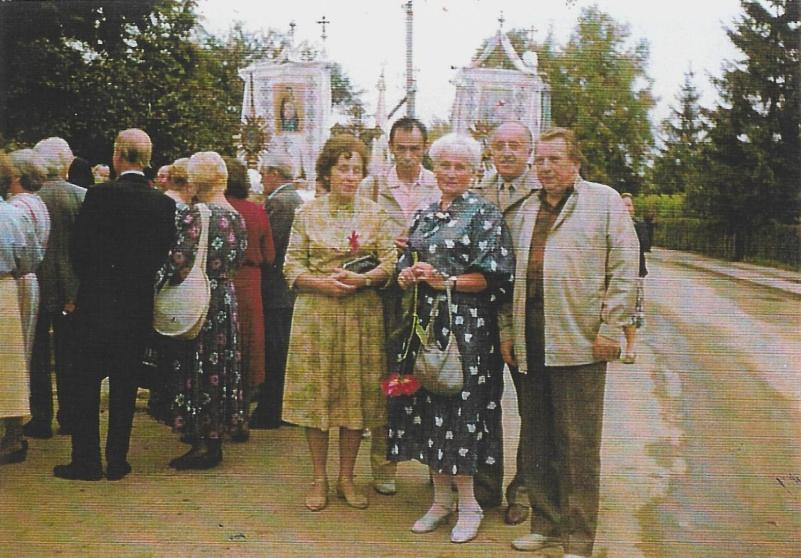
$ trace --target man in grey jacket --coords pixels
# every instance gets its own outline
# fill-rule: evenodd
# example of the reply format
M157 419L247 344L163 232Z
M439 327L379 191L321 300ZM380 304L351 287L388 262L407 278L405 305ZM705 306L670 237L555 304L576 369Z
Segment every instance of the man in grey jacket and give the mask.
M288 153L276 151L266 154L259 165L265 197L265 206L270 222L276 254L274 264L264 264L262 271L262 295L265 323L265 380L258 389L257 406L250 418L250 427L258 429L275 429L281 426L282 401L287 355L294 302L294 296L287 284L282 271L295 213L303 203L293 184L294 171L292 158Z
M78 286L78 279L72 264L69 251L74 223L85 197L86 189L66 181L67 172L74 156L67 142L61 138L53 137L39 141L34 149L44 162L48 177L38 194L45 204L50 215L51 230L44 258L37 272L40 289L40 305L34 337L30 369L30 403L32 419L24 426L25 436L37 438L50 438L52 434L53 405L52 401L50 329L52 325L55 370L58 404L57 418L60 426L60 433L68 434L70 430L69 408L70 400L68 389L71 383L67 380L72 372L72 313L75 309Z
M505 217L511 214L539 187L533 172L529 168L533 145L532 133L525 125L517 121L510 121L499 124L490 134L489 145L495 172L488 175L473 190L500 208ZM503 498L503 482L504 462L502 453L500 458L492 466L481 462L474 478L476 498L485 510L500 505ZM516 474L507 487L506 494L508 506L504 515L505 522L512 525L522 523L528 516L528 508L520 462L522 457L521 448L518 448ZM515 367L510 367L511 376L517 392L519 374ZM502 424L497 424L496 430L502 433Z
M636 234L618 192L607 186L584 181L579 174L581 155L572 131L556 127L542 134L536 146L534 166L543 190L529 198L506 219L512 232L516 254L515 289L512 302L503 308L499 317L502 355L509 366L518 366L524 477L532 509L531 534L514 540L513 547L523 551L536 551L561 544L567 558L588 557L592 554L599 507L600 456L606 364L620 356L620 338L635 308L639 250Z

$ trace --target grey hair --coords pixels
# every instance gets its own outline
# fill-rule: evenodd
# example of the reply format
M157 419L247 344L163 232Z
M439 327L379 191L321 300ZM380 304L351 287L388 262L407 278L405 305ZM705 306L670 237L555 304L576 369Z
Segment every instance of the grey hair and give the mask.
M34 151L41 157L48 178L65 178L69 167L74 157L73 153L68 143L63 139L59 137L51 137L39 141L34 147Z
M294 161L291 155L284 151L268 151L262 158L259 165L259 171L264 172L271 168L276 170L287 180L293 180L295 175L294 166Z
M463 157L468 164L474 169L478 169L481 163L482 149L478 141L469 136L456 133L449 133L442 136L433 142L429 150L429 156L436 165L445 155L452 155Z
M47 173L41 157L32 149L23 149L12 152L10 155L11 162L19 178L21 186L28 192L35 192L39 190L47 178Z

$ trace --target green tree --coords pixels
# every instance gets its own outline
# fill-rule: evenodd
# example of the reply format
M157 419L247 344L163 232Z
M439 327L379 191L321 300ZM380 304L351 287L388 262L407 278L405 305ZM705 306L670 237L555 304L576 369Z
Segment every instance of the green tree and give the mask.
M650 50L645 40L639 40L632 46L626 45L630 35L628 26L617 22L609 15L592 6L582 10L576 27L568 43L556 52L552 64L545 66L552 90L552 120L555 125L574 129L581 145L585 160L582 166L582 173L585 178L605 183L621 191L638 192L654 140L647 113L655 104L650 88L652 81L645 72Z
M750 237L770 220L786 223L796 223L799 215L799 186L801 179L801 22L799 0L741 0L743 14L728 31L728 36L744 56L742 60L728 63L721 78L715 81L722 101L710 114L709 140L703 150L704 189L689 192L688 203L702 214L722 220L735 236L735 254L738 259L743 257Z
M66 138L76 153L93 161L109 161L114 137L119 129L139 126L148 132L154 143L154 162L170 160L199 148L224 148L226 143L219 133L219 115L215 108L215 82L206 79L212 74L212 63L191 37L198 21L193 0L153 0L136 2L75 2L61 1L0 3L2 66L5 86L0 104L0 133L19 142L30 144L46 136L57 135Z
M566 45L558 45L550 31L542 44L529 39L529 31L520 27L506 33L518 54L530 49L538 54L539 70L551 86L552 108L551 121L555 125L574 129L581 144L585 157L581 172L586 179L607 183L620 191L637 192L640 188L653 144L653 137L647 114L655 103L650 90L652 81L645 72L649 54L647 43L643 39L628 47L630 32L627 26L619 23L596 7L589 7L582 11L573 34ZM482 66L513 69L499 47L484 62ZM486 39L475 54L483 53L490 39Z
M701 145L705 134L704 124L701 117L700 97L694 82L694 74L691 70L685 73L684 81L677 96L678 107L671 107L671 115L661 123L662 146L655 159L651 175L651 190L656 193L672 194L687 192L698 183Z
M239 132L243 85L237 71L258 59L278 56L286 46L288 37L272 29L265 34L245 31L240 23L221 38L207 34L199 27L194 0L162 0L78 2L49 0L38 2L0 2L0 137L5 145L30 145L44 137L56 135L66 138L75 152L93 162L110 161L113 139L120 129L137 126L148 132L154 143L153 165L158 165L199 150L212 149L232 156L236 150L234 136ZM350 106L358 101L359 95L340 66L334 64L333 93L337 102ZM313 56L313 46L304 43L298 46L303 56Z

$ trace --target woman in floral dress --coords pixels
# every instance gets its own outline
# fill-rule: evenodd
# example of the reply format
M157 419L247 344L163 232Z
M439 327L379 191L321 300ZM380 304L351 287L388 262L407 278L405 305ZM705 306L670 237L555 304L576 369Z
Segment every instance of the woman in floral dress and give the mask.
M337 492L351 507L364 508L368 505L367 497L354 486L353 471L364 428L373 428L386 424L386 409L379 383L385 369L383 314L381 300L375 288L384 285L391 276L396 257L388 218L376 203L355 193L365 174L366 149L363 143L352 135L335 135L327 141L317 161L317 173L330 193L306 204L296 213L283 269L287 284L297 291L290 336L283 404L283 420L305 427L314 473L314 480L305 502L307 509L318 511L326 507L328 489L326 468L329 429L340 428L340 466ZM345 263L374 254L380 263L373 270L359 272L342 269Z
M408 289L416 285L419 290L417 313L421 327L427 327L435 301L439 301L439 313L432 329L441 348L448 342L450 319L463 364L464 385L460 393L453 396L436 395L422 388L413 395L389 398L389 458L396 461L415 459L429 466L434 484L434 501L429 511L414 524L412 532L422 533L434 530L454 511L453 485L458 493L458 520L450 535L453 542L466 542L475 537L483 515L473 491L473 477L480 461L491 465L499 459L502 441L495 426L499 420L503 364L500 353L496 312L501 302L511 295L514 258L510 236L499 209L476 194L468 192L480 163L481 152L479 144L471 138L449 133L433 143L430 152L441 195L440 200L416 214L409 232L409 246L398 263L400 287ZM449 308L442 295L450 284L453 306ZM420 346L416 336L411 347L412 359Z
M172 366L174 424L176 430L186 433L192 444L190 451L170 462L170 466L177 469L206 469L217 465L222 459L222 440L225 432L238 429L245 419L245 401L242 381L237 302L232 278L242 263L247 245L245 225L239 214L225 199L224 194L227 184L227 171L223 159L215 152L201 152L192 156L189 163L189 180L196 187L199 201L207 205L211 213L209 225L206 272L210 283L211 297L206 321L198 337L170 356ZM179 216L178 239L167 264L166 277L172 284L178 284L191 272L201 235L201 215L198 206L185 208Z

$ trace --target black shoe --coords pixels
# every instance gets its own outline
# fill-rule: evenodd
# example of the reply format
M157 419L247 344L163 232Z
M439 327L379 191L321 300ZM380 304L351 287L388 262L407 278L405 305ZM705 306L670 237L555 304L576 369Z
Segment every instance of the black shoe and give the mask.
M73 432L72 428L69 426L61 425L58 430L56 434L63 436L68 436L72 434Z
M231 432L230 436L232 442L239 443L243 443L249 441L249 429L247 423L243 423L238 426Z
M107 466L106 475L107 480L111 481L115 481L120 480L130 473L132 469L130 464L126 461L125 461L120 464L111 464Z
M103 475L102 470L99 465L95 467L87 467L71 463L66 465L58 465L54 467L53 472L54 476L65 479L70 480L97 481L101 479Z
M53 432L50 424L35 420L31 420L23 426L23 432L26 437L41 439L47 439L52 438Z
M21 440L21 447L18 449L10 452L4 453L0 453L0 465L18 463L22 462L26 459L28 447L28 442L25 440Z
M507 508L504 514L504 522L508 525L517 525L527 520L529 516L529 508L530 507L515 503L511 503Z
M218 439L216 443L211 441L195 444L190 451L183 455L170 461L169 466L177 470L201 470L213 468L222 461L222 453L221 444Z

